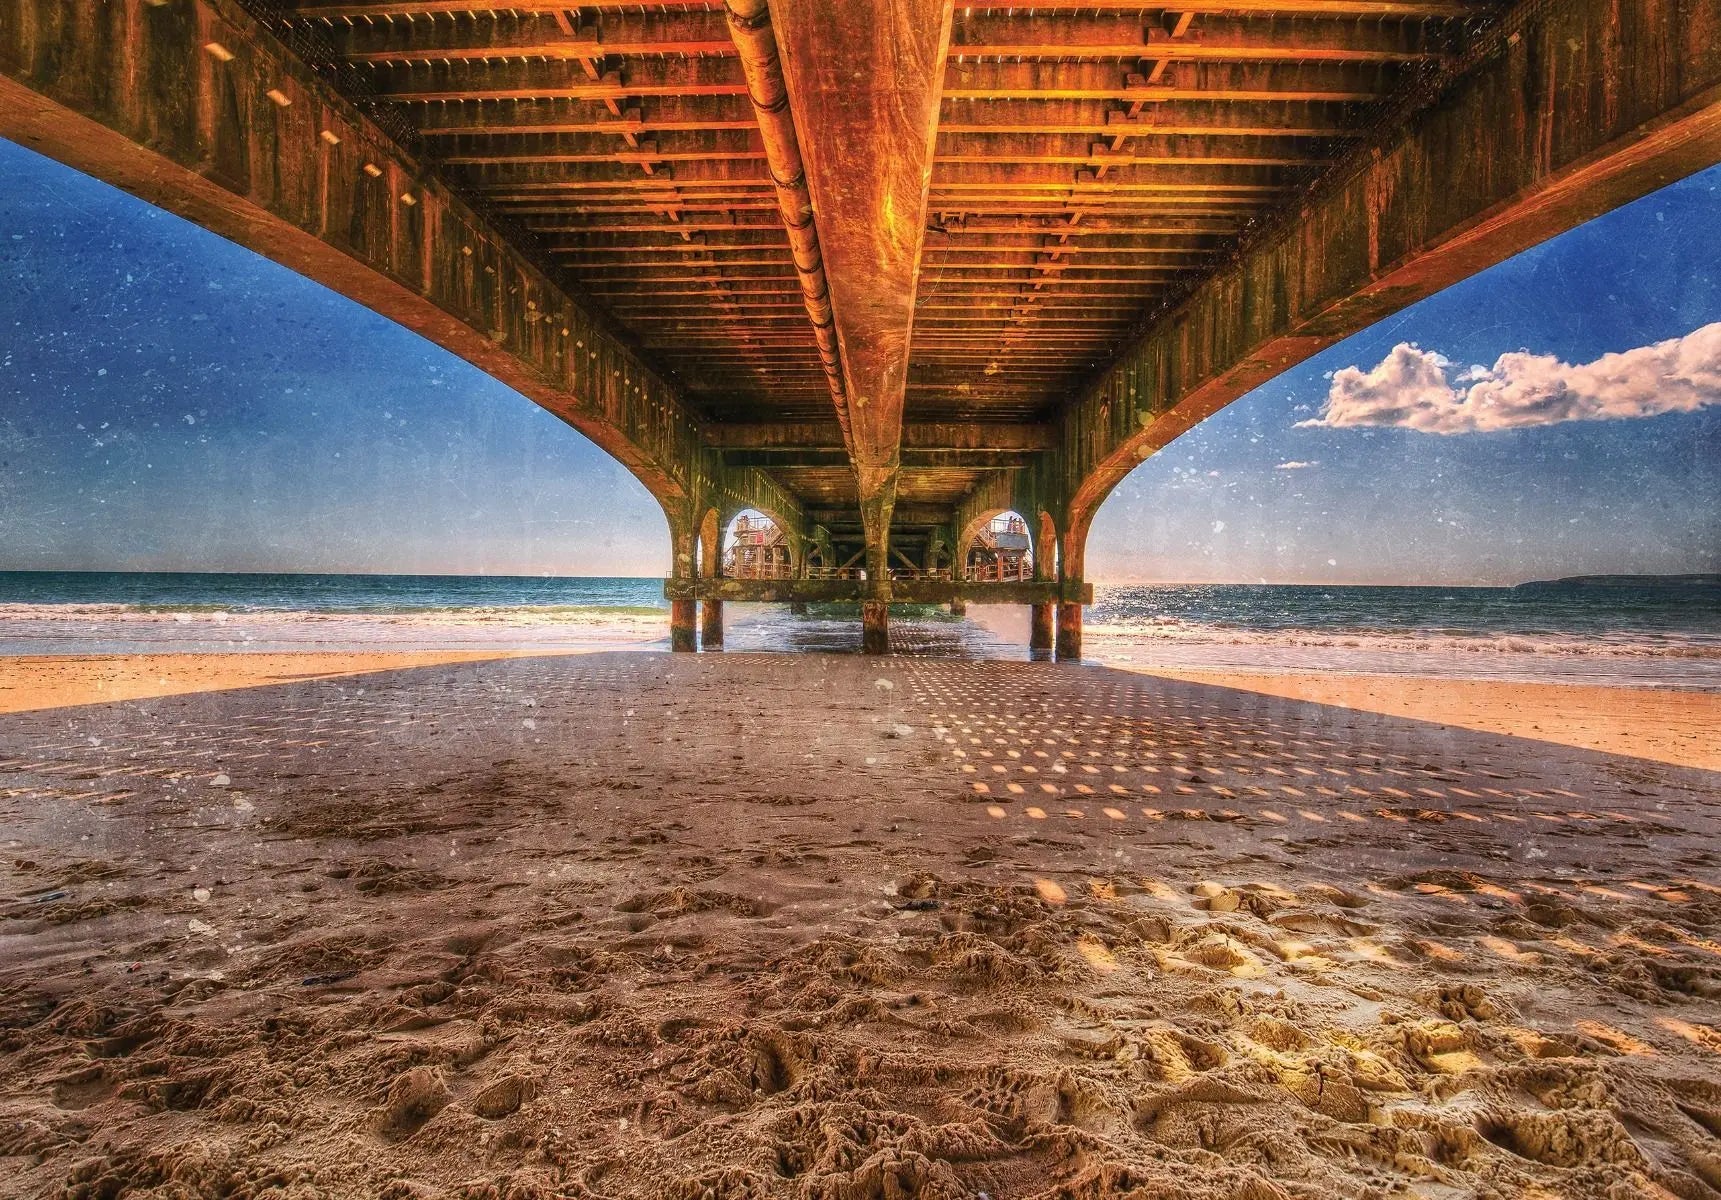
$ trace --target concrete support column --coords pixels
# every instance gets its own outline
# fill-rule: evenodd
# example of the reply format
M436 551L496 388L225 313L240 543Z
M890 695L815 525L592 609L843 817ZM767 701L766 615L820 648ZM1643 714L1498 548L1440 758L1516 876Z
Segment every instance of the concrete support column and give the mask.
M1079 661L1082 656L1082 629L1083 607L1080 603L1063 601L1057 604L1056 655L1059 661Z
M1048 601L1031 605L1030 650L1037 655L1049 656L1054 648L1055 602Z
M700 643L702 649L709 651L719 651L723 649L724 636L723 615L723 601L718 599L707 599L701 602Z

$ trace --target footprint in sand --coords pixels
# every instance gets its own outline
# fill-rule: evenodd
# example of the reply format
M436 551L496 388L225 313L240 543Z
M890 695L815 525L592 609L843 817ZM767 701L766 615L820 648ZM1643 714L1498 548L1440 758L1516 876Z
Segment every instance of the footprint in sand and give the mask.
M470 1107L477 1116L490 1120L496 1120L511 1115L536 1094L536 1084L532 1079L510 1073L498 1078L473 1096Z
M1558 1112L1508 1112L1486 1115L1477 1122L1477 1131L1490 1142L1523 1159L1561 1168L1572 1168L1598 1163L1648 1165L1623 1125L1608 1112L1575 1110Z
M1487 1064L1473 1051L1471 1034L1451 1021L1430 1019L1403 1027L1402 1034L1407 1053L1427 1069L1442 1074L1458 1074L1482 1068Z
M451 1102L453 1098L440 1073L430 1067L417 1067L397 1076L390 1085L383 1104L371 1114L371 1126L380 1136L391 1141L398 1141L410 1136Z
M1325 934L1352 937L1373 935L1380 928L1376 925L1354 920L1335 913L1324 913L1301 909L1276 912L1266 919L1275 926L1288 931L1306 934Z

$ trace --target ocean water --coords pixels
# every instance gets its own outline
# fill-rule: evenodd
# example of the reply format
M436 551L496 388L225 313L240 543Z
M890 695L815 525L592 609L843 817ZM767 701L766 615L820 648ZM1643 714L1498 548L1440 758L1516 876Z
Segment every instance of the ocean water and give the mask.
M550 609L621 608L667 610L661 580L648 578L321 574L85 572L0 572L0 606L29 605L119 606L136 611L226 612L235 613L302 612L345 614L396 614L483 609Z
M1258 585L1096 586L1095 604L1086 613L1086 647L1095 658L1134 664L1245 670L1306 670L1667 685L1721 690L1721 586L1598 587L1554 585L1521 588Z
M1096 588L1095 604L1087 612L1088 625L1137 630L1161 637L1193 636L1205 640L1230 636L1256 640L1317 639L1324 643L1347 637L1388 637L1482 643L1518 640L1526 645L1602 648L1646 652L1721 651L1721 586L1599 587L1549 585L1528 588L1265 585L1164 585Z
M1254 585L1099 586L1086 616L1086 653L1099 663L1234 670L1319 671L1646 684L1721 690L1721 587L1557 587L1540 589ZM667 604L658 578L0 572L0 654L258 650L620 647L663 644L667 634ZM1023 656L1028 632L1025 608L970 606L970 621L899 618L897 644L907 652ZM793 618L785 606L730 605L726 616L731 650L858 650L858 621L825 613Z

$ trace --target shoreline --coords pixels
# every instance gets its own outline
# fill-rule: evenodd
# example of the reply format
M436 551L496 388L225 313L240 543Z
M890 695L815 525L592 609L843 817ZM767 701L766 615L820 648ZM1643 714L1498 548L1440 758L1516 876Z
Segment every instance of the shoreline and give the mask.
M55 658L181 656L172 670L189 672L191 679L154 690L127 666L104 692L87 683L74 688L77 704L187 691L289 678L296 669L284 658L325 655L306 668L318 674L336 674L513 656L654 648L667 645L668 611L609 606L460 608L387 613L181 611L100 606L0 605L0 706L7 676L35 669L20 664ZM1287 681L1329 675L1350 680L1393 679L1400 693L1434 680L1494 707L1501 686L1552 686L1721 697L1721 645L1702 636L1669 642L1647 637L1628 647L1560 639L1407 637L1395 634L1342 636L1316 630L1258 631L1093 622L1086 629L1086 661L1121 670L1174 677L1243 676L1282 681L1252 687L1257 691L1284 690ZM1007 660L1029 658L1026 608L975 605L965 620L894 617L901 651ZM751 652L858 651L858 620L793 616L782 606L735 603L725 606L729 650ZM1392 712L1464 724L1450 704L1419 708L1400 698L1387 707ZM1518 726L1493 717L1469 726L1488 732L1514 732ZM284 663L216 664L216 658L282 658ZM1623 739L1608 734L1596 745L1624 751ZM1351 702L1362 694L1342 689Z

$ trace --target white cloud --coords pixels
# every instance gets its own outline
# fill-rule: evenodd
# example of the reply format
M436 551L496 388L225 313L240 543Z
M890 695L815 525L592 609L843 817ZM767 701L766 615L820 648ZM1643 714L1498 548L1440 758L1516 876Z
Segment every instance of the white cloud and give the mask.
M1275 469L1280 470L1297 470L1310 468L1318 464L1312 461L1291 460L1276 465Z
M1321 417L1299 422L1298 427L1399 427L1440 434L1483 432L1548 425L1575 420L1615 420L1697 410L1721 403L1721 325L1719 321L1680 337L1602 357L1574 367L1551 356L1516 352L1501 355L1491 367L1473 365L1449 377L1450 359L1410 343L1400 343L1371 372L1352 365L1334 373Z

